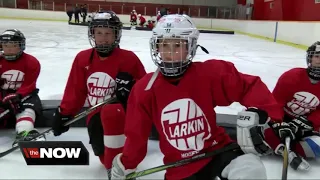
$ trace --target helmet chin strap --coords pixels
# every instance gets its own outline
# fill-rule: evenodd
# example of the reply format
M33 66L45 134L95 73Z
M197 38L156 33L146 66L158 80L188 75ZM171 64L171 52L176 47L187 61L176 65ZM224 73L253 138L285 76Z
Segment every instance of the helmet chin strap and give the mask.
M313 82L318 81L320 80L320 67L319 69L311 68L313 67L308 67L306 70L310 79L314 80L315 81Z
M2 55L4 58L5 59L8 61L14 61L18 59L22 56L23 52L24 51L20 51L20 52L14 55L10 55L2 54Z
M110 56L114 50L116 48L120 46L118 44L115 48L111 47L115 45L110 45L110 47L109 47L111 50L105 52L101 51L99 51L96 47L96 50L99 56L104 58Z
M164 77L165 77L169 80L171 81L174 80L174 81L176 80L180 80L183 75L184 75L185 71L187 71L187 68L192 62L193 61L189 62L189 64L185 66L183 72L179 73L176 74L178 75L170 75L170 73L165 73L167 72L162 73ZM209 54L208 50L202 46L197 44L195 52L199 46L204 53ZM158 68L162 71L166 71L165 70L161 69L165 67L166 62L162 62L159 64L163 64L165 66L161 68ZM153 52L153 56L157 56L158 54L158 52L154 53ZM158 56L159 59L162 60L161 56ZM172 64L172 62L169 63ZM182 70L181 68L180 70Z
M104 52L97 51L97 53L99 56L104 58L105 57L111 56L109 55L114 51Z
M309 77L310 81L312 84L316 84L319 83L319 80L316 80Z
M197 45L197 48L200 47L202 51L206 53L207 54L209 54L208 50L202 46L201 45Z

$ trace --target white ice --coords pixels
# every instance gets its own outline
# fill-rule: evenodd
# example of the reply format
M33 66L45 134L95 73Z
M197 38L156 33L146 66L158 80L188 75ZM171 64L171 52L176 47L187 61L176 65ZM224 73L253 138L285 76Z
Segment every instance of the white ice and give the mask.
M0 20L0 31L11 28L20 29L25 35L27 39L27 47L26 51L38 58L42 66L40 75L37 85L40 90L40 98L44 100L55 99L61 99L63 92L74 57L79 51L91 47L87 37L87 27L81 26L70 26L66 23L58 22L3 20ZM270 90L273 90L277 80L280 75L287 70L294 67L305 67L305 52L295 48L241 35L230 35L200 34L199 44L207 48L210 54L206 54L199 49L194 61L201 61L213 58L233 62L240 72L257 75L265 82ZM82 128L71 128L71 130L59 137L48 136L48 140L78 140L84 142L90 153L90 166L27 166L21 153L17 151L0 159L0 179L107 179L106 171L96 156L94 156L91 148L88 142L88 137L86 129ZM135 52L144 64L148 73L156 69L150 58L149 51L149 39L151 32L132 31L124 30L120 46L122 48L131 50ZM139 165L138 170L142 170L156 166L161 165L163 156L159 150L157 141L149 141L148 154L145 160ZM281 175L282 163L281 158L269 157L262 158L268 172L268 179L280 179ZM289 168L288 179L318 179L320 176L319 168L320 170L320 162L314 161L310 161L312 168L308 173L294 171ZM15 133L11 131L0 131L0 152L10 147ZM235 114L243 108L239 104L235 103L228 107L216 107L216 113ZM163 179L164 172L160 172L140 179Z

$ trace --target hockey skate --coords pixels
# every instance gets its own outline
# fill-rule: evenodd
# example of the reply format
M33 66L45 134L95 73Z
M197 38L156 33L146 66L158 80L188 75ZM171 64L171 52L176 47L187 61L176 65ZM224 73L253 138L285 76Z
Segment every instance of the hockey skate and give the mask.
M30 131L23 131L19 133L16 134L16 138L12 145L12 147L14 147L18 145L18 142L23 141L29 141L34 137L39 135L40 133L35 129L34 129ZM35 141L45 141L46 139L44 135L42 135L35 139Z
M289 155L288 153L290 167L294 169L295 170L299 170L308 171L311 167L309 163L302 157L298 155L294 152L293 151L289 151ZM284 147L284 146L285 145L281 144L279 145L278 145L275 151L275 154L279 155L283 155Z

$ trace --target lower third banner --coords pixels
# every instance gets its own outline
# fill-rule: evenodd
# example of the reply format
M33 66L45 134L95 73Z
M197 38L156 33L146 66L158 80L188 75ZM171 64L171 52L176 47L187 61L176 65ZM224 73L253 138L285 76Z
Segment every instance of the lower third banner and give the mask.
M19 142L20 149L26 161L27 165L89 165L89 153L81 141L24 141Z

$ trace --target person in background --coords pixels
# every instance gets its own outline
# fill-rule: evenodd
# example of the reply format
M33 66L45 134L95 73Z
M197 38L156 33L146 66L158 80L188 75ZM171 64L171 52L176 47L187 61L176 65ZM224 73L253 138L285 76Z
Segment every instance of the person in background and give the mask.
M157 16L157 20L158 22L161 17L161 15L160 11L158 11Z
M147 28L149 29L153 29L154 25L155 24L151 21L153 20L148 20Z
M73 8L69 8L66 13L67 13L67 14L69 18L68 22L71 22L72 18L72 16L74 12Z
M131 27L132 26L136 26L137 24L137 18L136 11L134 10L132 10L130 16Z
M163 17L164 15L168 15L168 9L163 7L163 8L160 9L160 17Z
M77 4L74 10L75 19L75 23L79 23L79 15L81 11L79 7L78 6Z
M81 14L83 21L82 19L82 23L85 23L86 22L87 12L87 4L83 4L85 5L81 6Z
M138 14L138 16L140 23L139 21L139 26L144 27L145 22L146 24L146 19L140 14Z

